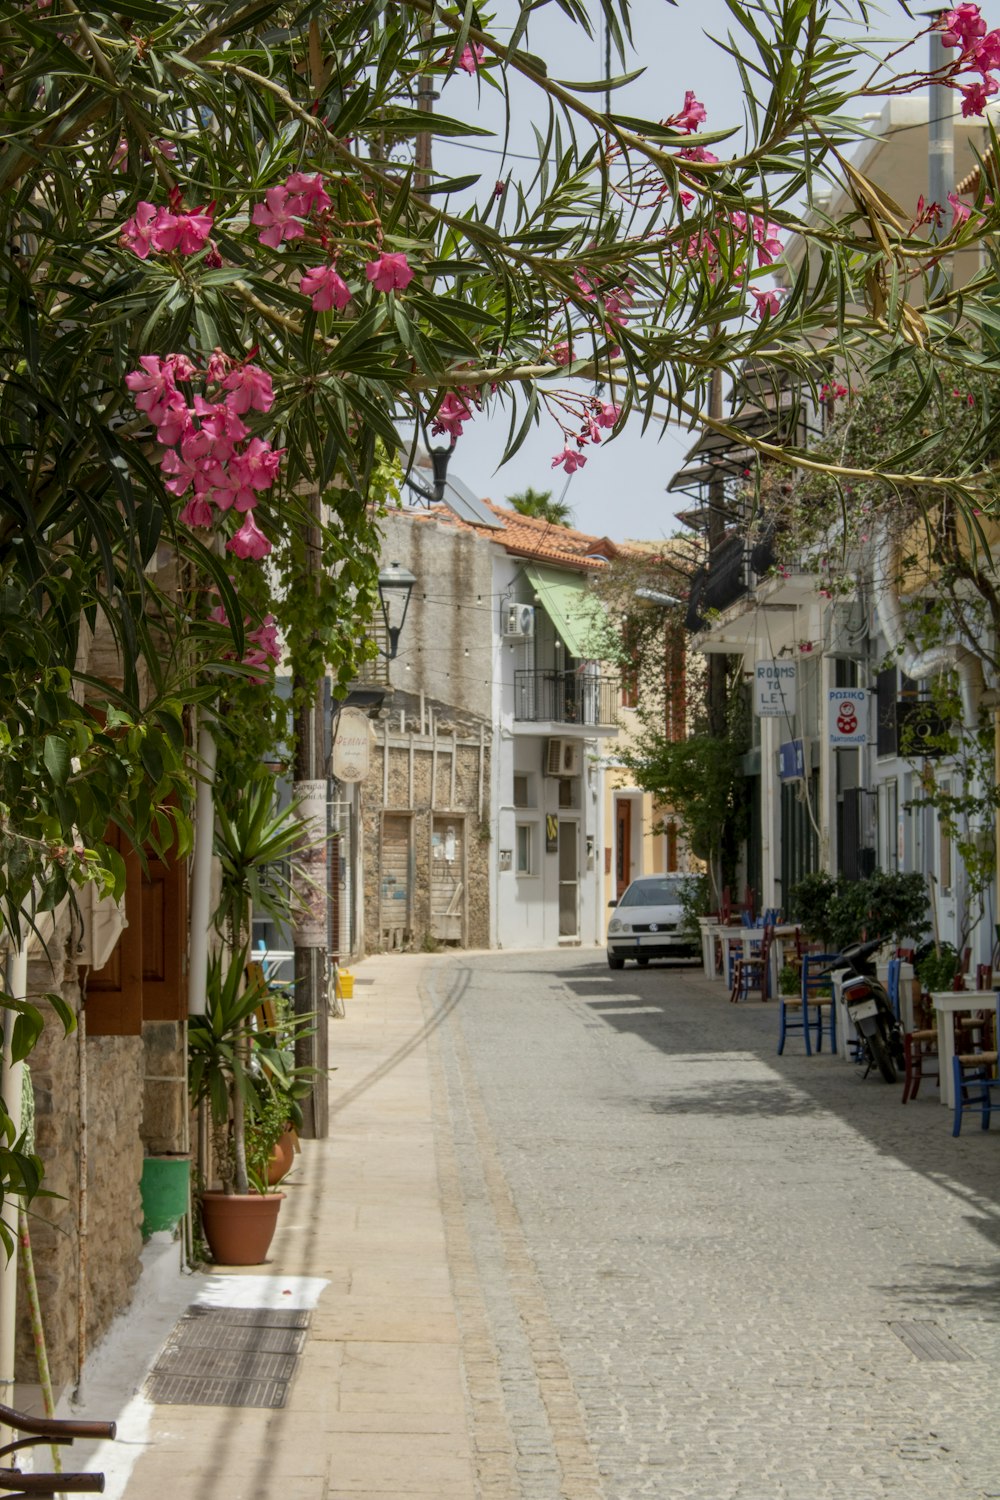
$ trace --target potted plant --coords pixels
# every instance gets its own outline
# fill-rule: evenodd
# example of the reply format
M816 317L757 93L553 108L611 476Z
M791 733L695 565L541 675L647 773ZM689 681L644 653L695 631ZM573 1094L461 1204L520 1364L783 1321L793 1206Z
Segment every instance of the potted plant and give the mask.
M301 844L302 829L294 807L276 810L273 783L260 776L250 782L231 815L219 809L215 844L222 871L221 896L214 920L224 945L210 958L205 1013L189 1022L189 1074L192 1102L207 1109L216 1171L221 1182L221 1192L205 1187L200 1194L203 1228L214 1258L224 1264L260 1264L267 1254L283 1195L261 1191L262 1180L252 1181L248 1167L247 1128L262 1117L271 1092L279 1087L289 1092L308 1070L295 1069L286 1056L309 1021L304 1016L273 1023L266 1020L268 991L260 970L248 965L252 910L257 905L276 921L287 920L291 907L290 877L278 875Z
M947 942L941 942L936 948L932 946L916 963L916 973L923 991L930 994L951 991L960 967L960 956L954 946Z
M789 964L784 964L778 975L778 986L779 992L782 996L791 997L796 996L800 993L801 983L801 972Z

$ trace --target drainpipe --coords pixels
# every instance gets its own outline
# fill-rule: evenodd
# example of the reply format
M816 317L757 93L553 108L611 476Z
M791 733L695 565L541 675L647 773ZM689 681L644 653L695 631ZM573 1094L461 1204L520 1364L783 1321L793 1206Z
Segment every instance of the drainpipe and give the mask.
M0 1403L13 1406L17 1273L17 1253L6 1259L0 1251ZM10 1046L14 1015L8 1012L3 1032L2 1077L2 1096L16 1133L20 1136L24 1069L23 1062L14 1063L11 1057ZM8 954L5 965L5 981L8 994L17 999L26 998L28 958L24 950ZM2 1217L16 1247L18 1235L18 1199L7 1197L3 1202Z

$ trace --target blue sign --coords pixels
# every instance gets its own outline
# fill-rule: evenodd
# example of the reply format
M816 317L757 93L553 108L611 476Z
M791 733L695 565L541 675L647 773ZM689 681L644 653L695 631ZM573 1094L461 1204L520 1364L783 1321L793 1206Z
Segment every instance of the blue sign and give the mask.
M784 743L779 746L779 779L785 781L805 779L806 773L805 743L803 739L799 738Z

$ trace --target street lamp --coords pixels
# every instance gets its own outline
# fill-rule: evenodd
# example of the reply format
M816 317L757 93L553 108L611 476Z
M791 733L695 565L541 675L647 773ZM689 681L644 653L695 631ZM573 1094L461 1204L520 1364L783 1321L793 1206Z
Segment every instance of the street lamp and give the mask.
M429 448L429 454L433 476L433 485L430 489L413 478L411 473L406 476L407 487L419 498L425 501L428 505L442 503L445 495L445 488L450 460L457 440L453 438L449 447L437 447Z
M646 600L665 607L680 605L683 601L661 590L647 587L639 587L634 590L635 597Z
M412 591L416 581L415 575L397 562L392 562L378 574L378 589L381 609L389 644L389 651L380 653L389 660L394 660L397 654L399 639L405 620Z

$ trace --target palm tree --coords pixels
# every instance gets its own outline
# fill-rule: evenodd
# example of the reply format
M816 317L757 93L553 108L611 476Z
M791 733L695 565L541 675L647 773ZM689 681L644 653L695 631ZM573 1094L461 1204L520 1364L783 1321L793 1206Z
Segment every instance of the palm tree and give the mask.
M507 497L508 501L517 512L526 516L544 520L554 525L569 526L572 518L571 508L561 500L553 500L551 491L537 491L530 486L523 491Z

